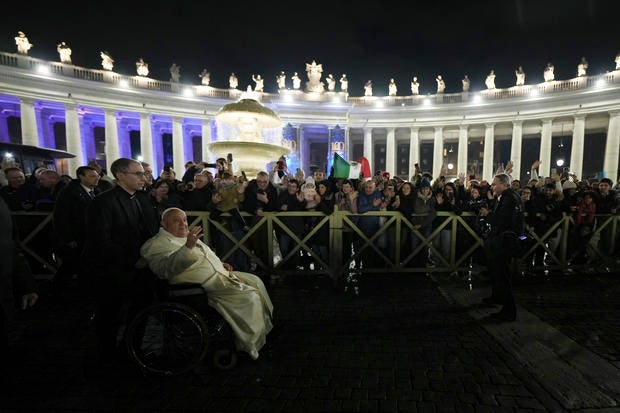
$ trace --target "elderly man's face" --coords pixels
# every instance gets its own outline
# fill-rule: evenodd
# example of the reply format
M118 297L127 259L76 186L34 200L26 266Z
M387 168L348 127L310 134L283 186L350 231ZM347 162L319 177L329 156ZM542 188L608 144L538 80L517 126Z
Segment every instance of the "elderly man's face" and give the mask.
M174 236L181 238L187 237L189 230L188 226L187 217L184 211L175 209L168 212L165 216L161 223L163 228Z
M376 185L371 181L370 181L364 186L365 192L367 195L371 195L375 190L376 189Z
M10 187L16 189L21 187L25 184L26 180L24 173L21 171L15 170L11 170L6 174L6 178L8 182Z

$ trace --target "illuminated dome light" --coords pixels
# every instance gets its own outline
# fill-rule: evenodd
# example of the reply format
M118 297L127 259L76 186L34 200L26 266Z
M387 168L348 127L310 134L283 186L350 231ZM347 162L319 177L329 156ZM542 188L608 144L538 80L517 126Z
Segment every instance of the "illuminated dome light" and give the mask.
M475 94L472 100L473 103L476 104L481 103L482 101L482 96L479 94Z
M375 102L375 107L384 107L384 102L379 100Z
M564 161L563 159L559 159L556 161L556 165L559 167L562 167L564 165Z
M605 86L606 83L604 79L598 79L595 84L595 86L600 88L601 87Z
M194 96L194 92L193 91L191 88L185 88L183 91L183 96L188 97L192 97Z
M289 93L286 93L282 94L282 99L284 102L291 103L294 101L294 96Z
M424 97L423 104L425 106L430 106L431 104L430 98L426 97L425 99Z
M119 82L119 87L124 88L129 88L129 84L127 80L125 79L121 79Z
M534 88L532 88L529 93L531 97L535 97L539 95L539 93L538 89Z
M403 106L404 108L405 104L404 102L400 104L402 105L400 106Z
M40 63L37 67L37 72L40 74L49 75L51 72L49 67L45 65L41 64Z
M454 164L452 163L448 163L447 167L448 167L449 170L452 170L454 168Z

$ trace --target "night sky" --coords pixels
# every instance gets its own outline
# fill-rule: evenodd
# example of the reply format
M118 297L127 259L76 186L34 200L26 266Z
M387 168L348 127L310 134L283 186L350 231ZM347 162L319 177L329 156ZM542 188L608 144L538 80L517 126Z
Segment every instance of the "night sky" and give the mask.
M399 96L409 95L411 77L418 75L421 94L436 93L435 77L440 73L446 81L446 93L461 92L461 78L467 73L474 91L484 89L484 79L491 69L495 70L497 88L514 86L514 71L520 64L525 69L527 84L543 82L543 69L549 61L554 64L556 80L573 78L582 56L589 62L588 74L599 74L615 69L614 58L620 51L620 27L617 23L617 7L614 1L584 0L580 1L534 0L478 1L464 3L399 1L349 2L271 2L208 1L90 2L68 0L36 5L30 2L12 2L3 6L0 15L0 51L16 52L14 38L19 30L24 31L33 45L30 56L59 61L55 46L63 40L71 47L73 63L78 66L101 69L99 52L104 49L115 59L115 72L135 76L135 62L141 56L149 66L151 79L170 80L169 66L174 62L181 67L181 83L200 84L199 74L205 67L211 74L211 86L228 89L228 77L231 72L238 74L240 90L252 85L251 74L261 74L265 79L265 92L276 92L275 76L282 70L287 73L287 86L292 88L290 77L295 70L306 82L305 65L313 60L323 65L323 77L332 72L338 80L343 72L348 75L350 96L362 96L364 81L373 80L375 97L387 95L387 83L392 76L397 82Z

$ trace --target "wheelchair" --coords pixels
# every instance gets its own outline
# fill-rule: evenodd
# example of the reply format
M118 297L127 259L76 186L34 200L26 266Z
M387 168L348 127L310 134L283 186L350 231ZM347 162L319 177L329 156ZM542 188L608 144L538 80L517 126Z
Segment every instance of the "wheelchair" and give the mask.
M217 369L226 370L233 369L237 363L238 356L234 346L234 336L231 328L216 310L208 306L207 293L199 284L186 283L182 284L170 284L164 280L157 280L155 302L137 313L128 324L125 333L125 342L130 360L136 363L143 372L152 374L169 376L182 374L197 368L208 358Z

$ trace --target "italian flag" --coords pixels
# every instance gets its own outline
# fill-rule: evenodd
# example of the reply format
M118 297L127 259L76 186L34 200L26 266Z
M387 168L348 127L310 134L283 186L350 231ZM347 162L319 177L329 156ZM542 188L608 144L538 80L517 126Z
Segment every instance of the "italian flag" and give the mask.
M334 157L333 168L334 170L333 174L334 178L355 179L360 179L360 174L362 174L364 178L371 178L371 171L369 162L365 157L361 157L357 162L354 161L348 162L337 153L334 153Z

